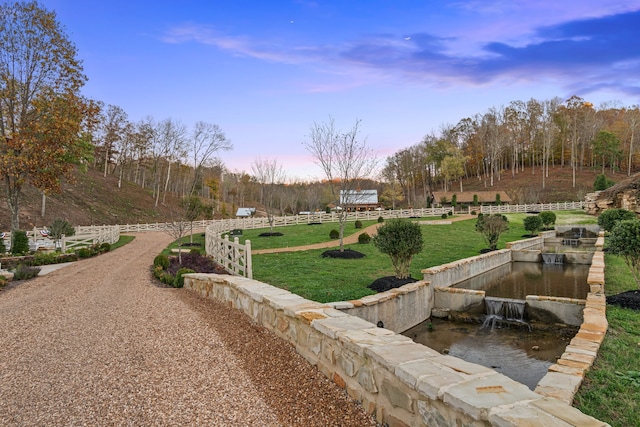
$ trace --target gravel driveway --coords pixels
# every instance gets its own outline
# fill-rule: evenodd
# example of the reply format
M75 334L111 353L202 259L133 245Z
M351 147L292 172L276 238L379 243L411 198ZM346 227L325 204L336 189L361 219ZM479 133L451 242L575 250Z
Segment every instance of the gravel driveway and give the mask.
M374 420L365 414L361 407L296 353L291 346L274 337L270 332L251 323L245 315L209 300L204 300L188 290L157 287L150 277L150 266L154 257L172 239L164 233L137 234L133 242L112 252L73 264L36 279L0 290L0 424L4 426L119 425L312 426L375 426Z

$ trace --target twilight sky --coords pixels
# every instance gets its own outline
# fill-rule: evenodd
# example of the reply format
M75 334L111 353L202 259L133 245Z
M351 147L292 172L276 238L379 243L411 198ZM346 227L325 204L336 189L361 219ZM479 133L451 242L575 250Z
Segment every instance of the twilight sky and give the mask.
M419 142L427 134L472 115L516 100L566 98L574 94L594 103L617 102L626 107L640 103L640 0L233 0L126 0L40 0L43 6L54 11L78 49L88 80L83 93L94 99L122 107L134 122L146 117L178 119L189 127L198 120L219 124L235 148L220 155L229 170L251 172L251 163L258 158L276 158L285 168L289 178L312 179L324 177L302 144L314 122L323 123L333 116L338 128L346 131L360 118L362 135L382 163L387 156Z

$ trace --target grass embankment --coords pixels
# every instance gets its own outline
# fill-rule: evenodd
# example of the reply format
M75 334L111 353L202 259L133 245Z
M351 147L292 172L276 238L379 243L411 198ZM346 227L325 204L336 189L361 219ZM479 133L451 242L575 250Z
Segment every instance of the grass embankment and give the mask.
M587 374L582 386L575 398L574 405L583 412L617 427L640 426L640 312L607 304L607 317L609 328L593 367ZM627 266L622 259L616 256L605 255L605 291L608 296L638 288Z

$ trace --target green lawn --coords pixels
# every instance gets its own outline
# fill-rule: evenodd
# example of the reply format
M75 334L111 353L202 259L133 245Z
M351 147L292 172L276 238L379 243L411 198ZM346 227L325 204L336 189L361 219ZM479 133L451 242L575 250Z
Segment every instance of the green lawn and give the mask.
M582 411L615 427L640 426L640 312L607 304L607 317L609 328L592 370L588 372L582 386L575 398L574 405ZM605 255L605 293L611 295L638 288L627 266L621 258L611 255Z
M308 299L320 302L326 302L356 299L374 293L366 287L377 278L393 275L394 271L389 257L381 253L371 244L363 245L355 244L347 247L365 253L366 257L358 259L321 258L322 250L318 250L256 255L252 256L254 279L289 290ZM423 251L415 256L411 268L411 277L420 278L422 269L480 254L480 250L487 247L481 235L475 231L475 219L451 223L451 225L421 225L425 245ZM507 242L521 239L526 232L521 223L511 221L509 230L501 236L498 247L503 248ZM349 227L354 231L352 223Z

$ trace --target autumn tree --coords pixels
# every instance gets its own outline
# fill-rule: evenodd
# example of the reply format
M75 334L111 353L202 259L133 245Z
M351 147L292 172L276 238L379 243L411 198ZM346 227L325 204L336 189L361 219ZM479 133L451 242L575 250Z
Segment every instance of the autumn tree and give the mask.
M360 120L356 120L352 128L345 132L336 129L334 121L330 116L328 123L314 123L310 131L309 139L303 143L305 147L313 156L323 171L327 179L333 202L338 208L340 252L344 252L343 235L349 207L357 204L360 191L357 191L362 180L370 176L376 166L376 159L366 145L366 139L360 139Z
M60 191L61 177L72 179L73 164L90 155L90 132L97 109L96 105L80 96L80 90L86 80L76 49L57 20L55 13L42 8L36 1L0 4L0 102L0 174L4 182L11 219L11 230L19 230L19 214L21 193L24 185L30 183L45 193Z

